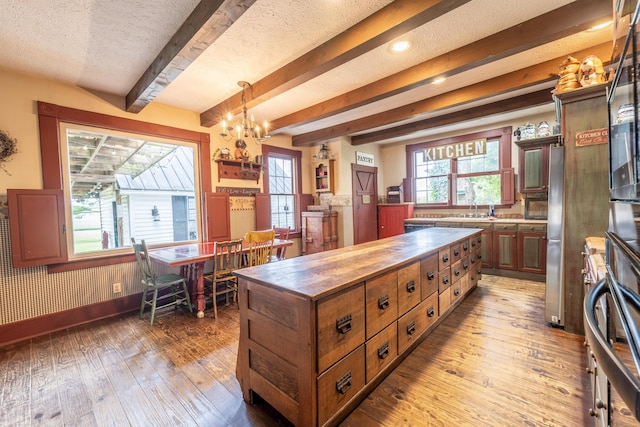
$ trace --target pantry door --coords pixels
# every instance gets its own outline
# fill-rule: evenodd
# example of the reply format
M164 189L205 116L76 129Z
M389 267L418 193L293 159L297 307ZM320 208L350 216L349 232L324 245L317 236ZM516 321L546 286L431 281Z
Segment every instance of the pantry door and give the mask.
M370 241L377 240L377 167L372 167L352 164L353 205L353 212L354 244L364 243Z

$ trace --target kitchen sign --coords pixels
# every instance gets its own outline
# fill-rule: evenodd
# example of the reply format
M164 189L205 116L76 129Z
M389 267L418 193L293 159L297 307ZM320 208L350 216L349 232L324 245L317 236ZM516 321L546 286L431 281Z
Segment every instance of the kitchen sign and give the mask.
M608 142L608 128L600 128L602 129L597 129L586 131L576 133L576 146L580 147L585 146L604 144Z
M371 154L360 152L356 152L356 164L359 165L369 166L373 167L374 165L374 156Z
M486 138L477 140L450 144L427 148L424 149L424 153L425 161L443 160L448 159L486 154Z

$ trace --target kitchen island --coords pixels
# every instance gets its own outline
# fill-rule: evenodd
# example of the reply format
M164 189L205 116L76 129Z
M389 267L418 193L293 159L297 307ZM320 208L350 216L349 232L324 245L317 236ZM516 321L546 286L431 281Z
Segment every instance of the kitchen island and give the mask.
M293 423L300 426L336 425L432 330L459 304L467 293L477 285L480 275L481 230L433 228L358 245L235 271L239 279L240 333L236 374L245 400L251 402L256 393Z

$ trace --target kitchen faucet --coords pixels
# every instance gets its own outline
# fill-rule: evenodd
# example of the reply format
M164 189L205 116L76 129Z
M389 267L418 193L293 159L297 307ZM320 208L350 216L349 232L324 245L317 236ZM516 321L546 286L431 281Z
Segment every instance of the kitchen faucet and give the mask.
M478 217L478 209L477 202L472 202L474 203L470 204L470 211L472 211L469 215L471 217ZM473 212L474 205L475 207L475 213Z

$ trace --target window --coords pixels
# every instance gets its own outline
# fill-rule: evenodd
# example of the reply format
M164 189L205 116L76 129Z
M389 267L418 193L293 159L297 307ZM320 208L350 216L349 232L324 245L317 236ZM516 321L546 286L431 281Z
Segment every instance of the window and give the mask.
M73 256L92 255L96 252L130 248L132 236L138 240L144 239L149 245L194 241L198 240L198 204L195 196L197 185L197 147L186 142L164 140L160 138L114 131L98 128L62 123L60 132L63 151L64 182L65 198L71 202L71 211L67 213L67 224L71 224L68 235L68 246Z
M263 145L263 155L267 163L264 190L270 196L270 214L271 226L280 227L288 227L295 232L299 230L298 220L300 207L297 201L301 191L301 176L300 172L301 152L267 145Z
M65 263L49 267L50 273L132 261L130 237L151 240L155 243L166 242L202 240L205 226L202 221L199 193L211 193L209 134L65 107L37 101L42 163L43 186L45 190L65 190L65 206L68 228L73 228L73 242L68 247L68 257L59 261ZM120 147L114 146L105 151L104 170L100 171L97 165L101 160L96 149L88 158L83 154L80 159L72 155L73 150L84 150L84 144L73 147L73 139L81 136L89 138L121 139ZM138 173L137 180L128 183L132 188L144 179L144 186L151 186L151 170L155 175L153 179L160 183L157 190L150 190L148 194L163 197L164 201L159 204L140 203L133 194L124 190L125 182ZM170 218L171 227L160 235L148 230L144 232L135 221L161 222ZM179 163L191 165L181 172L174 162L179 156L184 156ZM165 190L170 181L174 184L180 181L181 190ZM100 225L99 249L96 244L95 225L98 221ZM84 228L91 229L89 239L83 239ZM137 147L138 157L128 151L133 145ZM125 161L125 151L130 154L129 161ZM118 230L116 244L116 235L109 232ZM98 139L94 148L102 144ZM143 155L146 160L138 162ZM95 192L89 197L92 188ZM108 236L101 232L107 230Z
M505 169L511 171L511 128L507 127L475 134L407 146L407 161L409 177L414 180L414 199L416 204L434 207L468 206L473 205L502 205L513 203L508 194L514 183L504 182L514 174L504 174Z

